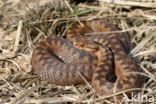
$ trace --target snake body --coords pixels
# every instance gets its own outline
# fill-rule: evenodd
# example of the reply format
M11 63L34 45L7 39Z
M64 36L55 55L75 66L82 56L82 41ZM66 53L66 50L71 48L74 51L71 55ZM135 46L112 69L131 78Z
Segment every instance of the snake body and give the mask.
M96 19L98 20L82 21L83 27L77 23L74 23L67 33L67 39L62 38L58 37L47 38L39 42L33 52L32 59L32 67L36 73L40 76L42 80L46 80L53 84L65 86L63 85L75 85L85 83L82 76L88 81L90 81L93 87L98 95L108 95L113 93L115 88L117 92L133 88L139 87L139 76L132 72L137 72L137 68L133 62L128 56L129 50L130 52L129 45L130 43L124 35L119 33L107 33L112 31L119 30L115 26L109 23L102 19ZM76 46L81 47L83 48L77 48Z

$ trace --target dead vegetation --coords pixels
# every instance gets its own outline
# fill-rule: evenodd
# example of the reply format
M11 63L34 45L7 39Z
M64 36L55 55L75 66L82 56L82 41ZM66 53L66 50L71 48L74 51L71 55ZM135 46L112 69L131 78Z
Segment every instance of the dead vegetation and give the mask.
M155 103L156 83L156 19L156 10L154 7L153 9L154 1L152 6L144 6L146 3L142 6L130 5L119 5L115 3L112 6L112 3L105 3L104 0L99 2L95 2L89 5L85 4L80 4L76 6L62 0L52 0L49 4L49 1L45 0L44 2L38 0L34 1L28 0L0 0L0 67L0 104L11 103L11 104L34 103L38 104L43 103L57 103L61 104L66 103L88 103L90 104L95 103L99 104L103 103L107 104L116 103L125 103L129 100L130 104L138 102L143 103L143 101L140 97L139 94L148 98L144 100L146 104ZM31 64L31 54L34 47L37 42L41 39L50 36L57 35L65 37L67 29L73 21L89 20L96 18L101 18L105 19L118 26L121 30L120 32L129 36L133 45L130 55L136 63L138 67L138 69L142 70L142 73L137 73L150 78L142 83L142 88L138 89L141 92L133 97L133 99L129 99L124 95L125 100L119 101L113 97L118 94L114 94L111 96L97 97L92 89L88 85L70 86L56 86L40 80L37 76L32 73ZM143 3L142 1L138 1L138 3Z

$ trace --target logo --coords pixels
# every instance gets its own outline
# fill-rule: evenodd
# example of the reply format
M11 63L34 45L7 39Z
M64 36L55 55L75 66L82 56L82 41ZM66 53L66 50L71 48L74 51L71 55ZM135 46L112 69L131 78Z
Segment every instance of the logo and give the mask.
M138 93L140 94L135 94L135 97L133 93L132 92L131 97L133 97L129 99L127 96L125 96L122 98L122 102L126 103L124 104L135 103L154 103L154 96L145 94L142 94Z

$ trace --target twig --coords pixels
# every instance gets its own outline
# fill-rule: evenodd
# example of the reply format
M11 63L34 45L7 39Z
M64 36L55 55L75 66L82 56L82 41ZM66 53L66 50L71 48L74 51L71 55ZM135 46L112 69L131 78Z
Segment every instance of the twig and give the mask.
M156 6L156 4L153 2L147 1L149 2L137 2L133 1L121 0L98 0L101 2L110 3L108 4L113 4L114 6L114 4L118 5L131 6L136 6L139 7L137 6L142 7L151 8L155 8Z
M16 38L13 51L15 54L17 52L20 39L22 29L23 23L24 22L20 21L19 22L17 30Z
M75 12L73 10L67 1L68 0L64 0L65 3L68 7L73 14ZM82 27L84 26L80 21L76 14L74 14L75 16L75 17L79 23Z

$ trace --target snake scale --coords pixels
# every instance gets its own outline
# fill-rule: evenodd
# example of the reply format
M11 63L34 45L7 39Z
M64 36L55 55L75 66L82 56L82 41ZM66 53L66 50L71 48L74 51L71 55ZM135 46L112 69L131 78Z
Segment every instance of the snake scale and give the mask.
M116 92L117 92L133 88L139 88L139 76L132 72L137 72L137 68L133 62L128 56L129 51L130 51L129 47L130 43L128 39L123 34L117 33L110 33L108 32L119 30L115 26L102 19L96 19L94 20L86 21L82 21L83 26L79 25L78 23L74 23L68 31L65 39L61 37L51 37L44 39L38 43L37 47L33 50L32 59L32 68L41 78L43 80L49 81L50 83L63 86L68 85L74 85L86 83L85 82L82 77L82 76L88 81L90 81L92 86L95 90L98 95L105 95L114 94L114 88Z

